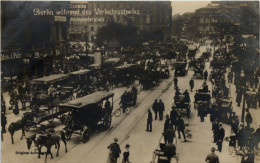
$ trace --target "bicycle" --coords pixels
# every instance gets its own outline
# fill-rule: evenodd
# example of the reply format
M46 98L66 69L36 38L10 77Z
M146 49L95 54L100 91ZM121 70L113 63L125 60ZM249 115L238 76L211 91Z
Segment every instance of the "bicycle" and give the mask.
M123 108L121 104L120 108L116 109L114 113L115 116L118 117L122 114L123 110ZM125 113L128 114L130 113L131 109L128 105L125 109Z

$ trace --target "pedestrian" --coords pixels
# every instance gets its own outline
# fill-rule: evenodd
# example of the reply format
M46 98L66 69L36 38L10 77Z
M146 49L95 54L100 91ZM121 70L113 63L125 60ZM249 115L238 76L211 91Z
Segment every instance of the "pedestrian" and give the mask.
M260 123L257 129L256 128L255 135L257 139L256 148L257 149L258 149L258 145L260 141Z
M233 81L233 75L231 71L228 73L228 83L232 83Z
M184 130L185 130L184 120L182 119L180 115L178 117L177 124L178 134L178 138L181 139L181 137L180 132L181 132L184 138L184 142L187 142Z
M177 76L175 76L174 81L174 87L177 91L178 85L178 81Z
M222 126L222 123L219 123L219 128L217 132L217 141L218 151L221 152L222 150L222 145L225 134L225 131Z
M238 108L239 106L240 108L240 104L242 99L242 93L243 95L241 88L238 88L236 92L237 92L236 100Z
M212 127L213 133L213 142L216 143L217 143L217 132L219 127L219 123L217 117L213 123Z
M16 116L17 114L18 116L19 112L18 102L16 98L14 102L14 107L13 112Z
M6 131L6 127L5 127L7 123L7 119L5 115L5 112L1 111L1 121L2 133L5 133Z
M198 110L198 116L199 116L201 121L199 122L204 122L204 118L206 114L206 110L204 105L201 103L199 103Z
M177 122L178 112L175 110L176 108L175 104L173 107L172 105L172 111L171 109L170 116L171 125L172 129L174 124L175 127L175 131L177 126Z
M133 94L133 105L135 106L136 105L137 95L138 91L136 87L134 86L132 86L132 90L131 91Z
M122 94L121 98L121 102L120 100L119 105L121 104L122 105L123 113L125 113L125 109L127 108L127 91L126 91Z
M152 107L153 110L155 115L155 120L157 120L158 107L159 107L157 100L156 98L155 100Z
M128 144L126 144L125 149L125 153L124 151L123 156L122 163L130 163L129 158L130 152L129 151L130 145Z
M190 87L191 91L191 93L194 87L194 81L192 77L189 82Z
M206 82L208 75L208 73L206 69L204 72L204 79Z
M148 110L148 114L147 123L147 127L146 131L148 132L152 132L152 120L153 122L152 114L149 108Z
M250 112L249 113L249 108L246 109L247 113L245 118L246 120L248 130L249 128L250 130L250 124L251 124L253 120Z
M109 157L108 158L107 163L117 163L117 159L120 157L121 151L120 147L117 142L118 142L118 138L114 138L114 143L112 143L106 148L110 149L109 153Z
M244 125L245 124L241 123L240 126L237 137L239 149L242 150L242 149L246 144L246 135Z
M164 130L170 127L170 119L168 114L167 113L164 125Z
M175 130L171 127L169 125L169 127L165 129L163 133L165 144L169 143L170 141L172 144L175 137Z
M219 163L219 158L215 153L215 149L213 146L211 149L211 154L208 154L205 160L207 163Z
M159 120L162 121L163 119L163 112L165 111L165 107L164 104L160 98L158 105L159 116Z

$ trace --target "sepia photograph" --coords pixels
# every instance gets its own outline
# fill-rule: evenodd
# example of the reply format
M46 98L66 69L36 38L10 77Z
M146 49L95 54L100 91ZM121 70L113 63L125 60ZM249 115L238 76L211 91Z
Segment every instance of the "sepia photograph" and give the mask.
M25 1L1 0L1 46L0 51L1 77L1 163L160 163L260 163L260 83L259 0L221 1L210 0L196 1L181 0L161 1L67 1Z

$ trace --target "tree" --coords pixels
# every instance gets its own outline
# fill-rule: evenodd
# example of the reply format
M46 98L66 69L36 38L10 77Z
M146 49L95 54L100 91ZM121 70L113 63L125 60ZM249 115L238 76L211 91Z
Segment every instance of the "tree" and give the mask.
M140 44L140 40L137 34L137 31L135 27L130 23L129 25L125 26L115 22L111 21L112 22L109 22L107 26L104 26L99 29L97 35L96 43L98 47L100 47L104 45L104 42L109 42L113 40L115 40L119 42L120 46L126 47L133 46L137 46Z

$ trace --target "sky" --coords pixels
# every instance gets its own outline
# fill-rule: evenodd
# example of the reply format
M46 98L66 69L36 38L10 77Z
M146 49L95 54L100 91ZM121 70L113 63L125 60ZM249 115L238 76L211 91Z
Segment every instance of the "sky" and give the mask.
M210 1L172 1L172 11L173 15L178 14L182 14L188 12L194 12L195 10L200 8L203 7L208 6L206 5L210 4Z

